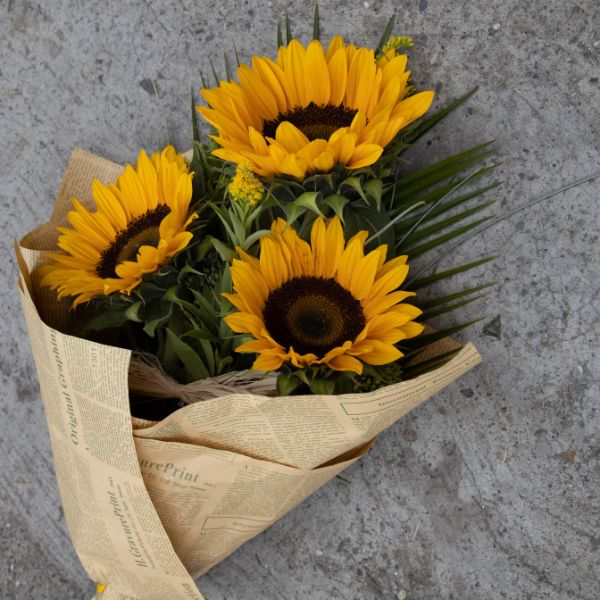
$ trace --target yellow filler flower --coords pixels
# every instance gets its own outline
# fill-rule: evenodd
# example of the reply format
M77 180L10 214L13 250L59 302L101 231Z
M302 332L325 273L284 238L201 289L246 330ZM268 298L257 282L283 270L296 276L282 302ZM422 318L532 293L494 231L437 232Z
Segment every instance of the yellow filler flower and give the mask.
M265 371L278 370L285 361L301 368L322 363L335 370L362 373L364 363L379 365L391 363L403 355L394 345L401 340L413 337L422 332L423 326L413 321L421 312L417 307L401 302L415 292L397 290L408 273L407 256L401 256L386 262L387 245L382 245L365 255L364 245L369 233L361 231L345 243L341 222L336 217L326 222L320 218L313 224L310 244L302 240L282 218L274 222L270 233L261 238L259 259L239 250L240 258L233 261L231 272L235 294L224 294L239 311L226 315L225 320L233 332L250 334L254 339L238 346L237 351L259 353L252 368Z
M75 296L73 307L94 297L118 292L129 293L142 282L142 274L155 272L172 257L188 245L193 234L185 230L197 215L188 213L192 194L192 176L182 156L176 153L171 145L161 153L155 153L149 158L143 149L140 153L136 167L128 165L115 184L107 186L95 179L91 185L97 210L91 213L77 199L73 200L74 208L67 217L71 227L59 227L58 245L65 253L49 253L51 262L41 268L42 284L58 291L58 297Z
M250 165L246 163L242 163L237 166L235 174L228 186L228 191L230 198L235 202L246 203L253 205L262 200L265 190L263 185L260 181L254 174Z
M377 61L373 50L345 44L340 36L336 36L325 52L319 41L314 40L305 48L295 39L286 47L280 47L277 62L265 57L252 57L252 67L243 64L238 70L239 83L223 80L218 87L202 90L202 95L210 107L196 107L206 120L219 131L213 138L221 147L212 153L234 163L250 162L258 175L267 176L285 174L301 179L311 172L329 172L337 163L354 170L373 164L401 129L425 113L432 102L433 92L427 91L405 98L410 89L406 55L398 55L392 46Z

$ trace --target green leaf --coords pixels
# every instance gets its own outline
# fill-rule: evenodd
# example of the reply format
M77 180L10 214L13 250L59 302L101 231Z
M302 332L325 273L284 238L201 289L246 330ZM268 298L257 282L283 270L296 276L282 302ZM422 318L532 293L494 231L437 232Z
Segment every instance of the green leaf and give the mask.
M172 287L165 295L165 299L171 302L177 306L189 322L194 329L201 329L203 321L202 314L195 305L187 301L177 297L177 289Z
M375 50L375 56L381 53L384 45L385 45L391 34L395 23L396 15L395 13L388 21Z
M488 142L442 160L404 176L397 181L397 187L399 191L395 194L393 207L397 205L403 200L414 200L415 195L450 177L455 176L493 154L493 150L484 150L493 142ZM485 173L484 169L476 175L480 176ZM486 167L489 171L497 165Z
M412 357L426 347L447 337L454 335L464 329L480 321L482 319L476 319L471 321L426 334L420 335L414 338L407 340L403 340L397 345L402 349L411 351L406 356L406 358Z
M231 263L233 259L237 256L236 252L231 248L221 241L211 236L211 242L214 248L218 253L222 260L227 263Z
M335 379L335 385L334 394L347 394L351 393L356 392L356 383L355 374L350 372L337 372Z
M405 243L411 243L413 244L462 221L472 216L494 204L494 200L482 203L437 222L427 227L420 228L417 226L413 232L401 240Z
M401 220L405 215L422 206L423 202L421 201L409 207L404 211L397 215L391 220L381 229L373 235L369 237L365 245L369 244L374 241L385 233L389 229L390 229L395 225L397 221Z
M344 209L349 201L348 197L338 194L333 194L328 196L324 198L324 203L329 206L333 209L335 213L342 223L344 223Z
M284 373L280 373L277 378L276 385L276 391L278 396L286 396L292 394L296 389L302 385L302 382L296 377L291 374Z
M286 220L289 226L294 223L305 213L307 209L303 207L298 206L295 202L291 202L284 205L284 211L286 215Z
M423 302L416 301L415 303L421 310L425 311L475 293L487 288L491 287L498 282L491 282L485 284L465 289L441 296L436 296L430 300Z
M266 234L270 233L270 230L262 229L252 233L251 235L246 238L244 246L246 246L242 249L246 250L252 246L256 242Z
M436 310L425 311L421 317L422 318L428 320L432 319L441 315L446 314L463 307L471 303L484 298L488 294L481 294L457 303L445 305L440 308Z
M234 49L234 53L236 61L237 66L239 69L241 62L240 64L240 60L238 52L234 41L232 44Z
M334 393L335 386L335 382L331 380L323 379L317 379L309 382L310 389L313 394L324 395L330 395Z
M213 76L215 80L215 85L217 85L218 86L220 82L220 79L218 75L217 74L215 67L213 63L212 58L209 58L209 62L212 72Z
M436 282L453 276L477 267L486 263L494 260L501 255L492 255L453 268L448 270L432 274L432 275L420 278L409 279L407 283L404 287L413 291L422 288L426 287Z
M348 187L353 190L357 192L362 199L368 204L368 200L363 189L360 178L358 177L348 177L341 183L338 189L338 193L340 193L344 187Z
M451 253L458 247L474 237L478 236L491 227L509 218L514 215L535 205L579 186L600 177L600 171L571 181L557 189L546 192L539 196L530 199L526 202L498 216L494 217L484 225L474 230L447 248L444 253L440 253L424 266L419 269L420 272L427 269L435 264L445 256Z
M246 231L242 222L240 218L236 215L230 213L230 221L234 231L235 235L231 240L236 246L241 244L244 239L246 235Z
M106 329L119 328L123 326L128 320L125 310L108 309L104 310L89 321L82 329L82 334L88 333L94 331L101 331Z
M303 180L303 188L306 189L311 183L314 187L314 190L320 189L324 194L328 191L333 189L333 178L331 173L317 173ZM321 189L323 184L327 185L327 190Z
M159 330L167 323L168 323L172 315L173 307L173 303L162 300L161 301L152 303L145 315L145 324L143 330L149 337L154 337Z
M232 80L232 74L228 56L225 52L223 56L224 58L225 69L226 75L226 79L228 80Z
M452 358L460 351L462 347L454 349L413 365L406 366L403 372L405 379L411 379L421 374L432 370L447 362Z
M211 341L207 340L202 336L197 336L193 335L194 332L200 330L194 330L184 333L181 337L186 337L195 341L201 347L203 362L206 366L210 376L215 375L216 361L213 347ZM197 356L201 356L199 352Z
M491 219L493 217L485 217L461 227L456 228L450 232L440 236L436 237L429 241L414 247L403 249L403 253L405 253L412 257L418 256L435 248L449 241L466 233L475 228L482 223Z
M211 202L207 202L208 206L211 208L221 221L227 233L230 242L235 245L238 239L239 231L239 222L237 226L234 222L234 215Z
M198 329L193 329L184 333L181 337L190 338L196 340L201 340L211 342L218 341L213 334L205 328L200 328Z
M461 178L461 172L465 171L468 167L474 166L481 162L483 154L470 160L440 171L404 188L396 194L395 203L401 207L405 203L414 201L417 198L422 198L423 193L427 196L436 192L435 196L439 197L443 189L449 187L456 185L456 180ZM500 163L495 163L485 167L479 167L468 176L471 183L485 175L498 167ZM438 184L449 179L448 183L428 191ZM432 203L433 199L430 199L428 203Z
M478 87L477 86L428 118L420 121L413 127L411 131L405 131L401 138L408 143L413 143L440 122L447 116L473 96L478 91Z
M183 364L188 376L188 382L196 381L210 376L208 369L204 363L192 347L183 341L170 329L166 327L167 340L172 350Z
M200 140L195 140L193 143L193 156L190 165L190 170L196 173L192 180L193 192L193 198L197 200L206 196L207 191L205 183L203 166L205 157L204 154L204 148ZM191 106L194 112L194 117L196 124L196 130L193 135L199 135L199 130L197 126L197 116L195 113L195 107Z
M374 179L370 179L364 183L363 188L365 191L367 193L375 200L378 210L381 210L381 204L383 188L383 183L381 179L377 178L372 178Z
M200 142L200 137L198 123L197 115L197 111L195 105L195 96L193 87L192 86L190 91L191 95L191 103L192 119L193 141L196 142Z
M301 195L292 203L300 207L305 208L322 217L324 217L324 215L320 209L317 204L317 199L319 195L317 192L306 192Z
M219 336L219 316L216 309L213 305L210 300L205 297L202 293L197 290L191 289L192 295L193 293L196 308L200 316L200 320L205 327L212 332L215 336Z
M370 236L378 234L379 241L388 245L388 251L393 250L395 243L395 237L393 231L393 227L389 227L390 220L387 213L378 211L372 206L354 206L346 211L345 224L345 232L347 239L362 230L368 231Z
M486 155L492 152L489 148L494 143L493 139L440 160L434 163L405 175L398 180L398 186L402 188L416 181L421 181L427 175L438 173L441 170L449 168L456 169L455 165L459 166L468 161L473 160L473 158L482 155ZM450 174L458 173L460 171L452 170Z
M142 302L138 301L133 304L125 311L125 315L128 320L140 323L144 320L139 316L139 312L142 306Z
M284 45L283 40L281 26L280 22L278 22L277 25L277 50Z
M320 38L319 10L318 5L319 4L315 4L313 22L313 39L315 40L319 40Z
M481 196L488 191L497 187L501 183L497 182L493 183L462 195L456 197L455 199L440 203L430 211L424 211L427 213L422 222L427 222L452 209L477 197ZM454 187L454 182L440 187L427 194L418 196L418 199L426 204L430 204L443 197ZM397 231L405 231L410 229L416 222L420 220L423 214L419 213L417 217L401 221L396 228ZM480 173L474 176L472 180L479 178L481 175Z

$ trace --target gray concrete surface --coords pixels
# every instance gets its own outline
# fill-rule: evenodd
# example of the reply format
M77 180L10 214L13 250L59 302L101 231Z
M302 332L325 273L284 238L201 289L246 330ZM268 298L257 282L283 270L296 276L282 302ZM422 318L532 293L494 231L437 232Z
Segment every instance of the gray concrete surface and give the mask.
M366 458L198 581L208 600L305 600L571 599L594 600L600 597L600 368L599 345L600 266L599 261L600 185L597 181L518 216L462 249L463 258L499 249L505 254L489 270L500 283L482 304L466 312L487 317L462 337L478 344L484 364L387 431ZM2 221L0 449L0 599L89 599L93 590L69 543L55 482L46 427L18 299L11 240L47 218L71 149L78 145L118 161L133 159L139 147L166 143L170 130L180 149L189 146L189 88L200 86L199 74L211 53L220 65L221 48L235 42L242 57L273 51L276 20L284 16L284 0L105 2L4 0L0 5L0 217ZM486 139L497 138L503 161L498 211L515 206L528 197L600 168L600 13L597 0L465 1L320 1L324 36L339 32L372 45L395 7L399 12L397 31L417 39L411 62L415 78L423 88L434 87L441 103L478 84L482 88L470 105L433 133L412 157L419 164ZM294 21L308 23L312 6L303 2L288 7ZM484 334L484 324L499 314L502 339Z

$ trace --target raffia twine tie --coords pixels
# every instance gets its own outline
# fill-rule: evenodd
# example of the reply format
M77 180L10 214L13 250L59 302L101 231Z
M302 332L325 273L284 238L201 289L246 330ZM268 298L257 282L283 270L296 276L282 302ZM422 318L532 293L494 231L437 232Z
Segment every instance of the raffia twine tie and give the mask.
M270 396L275 395L277 377L258 371L236 371L209 378L202 379L188 384L180 384L162 370L154 356L140 353L133 355L129 369L129 390L143 396L157 399L178 398L184 405L233 394L248 394Z

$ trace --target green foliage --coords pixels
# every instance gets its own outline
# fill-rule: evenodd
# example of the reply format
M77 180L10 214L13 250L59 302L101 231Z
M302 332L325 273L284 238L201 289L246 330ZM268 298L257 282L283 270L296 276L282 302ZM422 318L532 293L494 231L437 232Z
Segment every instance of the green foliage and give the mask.
M388 21L384 30L375 49L375 53L376 57L380 55L382 51L383 47L392 33L396 18L395 13Z
M111 330L112 335L121 336L124 330L127 336L119 342L133 350L150 351L156 355L165 371L179 381L184 383L219 374L230 369L233 363L233 336L221 318L230 308L226 299L221 296L221 291L232 291L229 271L225 269L225 264L209 243L201 242L194 244L176 256L174 260L161 268L158 272L145 275L142 283L129 296L121 295L99 297L94 300L92 309L95 314L88 321L84 333Z
M488 256L457 264L440 272L434 269L441 259L452 259L460 245L511 215L599 175L588 176L532 200L496 218L486 213L495 201L485 195L499 186L498 181L482 182L497 166L491 141L464 150L426 166L415 168L406 155L413 145L474 95L476 87L437 112L404 128L388 146L375 165L350 171L338 164L328 173L313 174L301 182L289 177L262 178L266 195L256 203L231 201L227 192L235 167L211 155L216 143L201 136L193 89L191 95L193 148L190 167L194 174L191 210L200 215L189 229L195 234L191 244L157 272L144 275L142 283L129 295L99 296L84 309L88 318L84 333L127 347L155 354L164 370L182 384L251 366L252 356L235 353L235 348L245 337L234 335L222 318L233 309L222 293L233 291L229 265L241 249L257 256L259 241L277 217L282 217L306 239L315 218L338 216L343 223L347 239L361 230L368 231L367 250L385 243L389 258L408 253L411 266L410 275L401 288L419 292L411 301L422 310L421 320L425 322L461 309L485 296L485 291L495 283L486 281L474 286L423 293L427 288L446 283L497 258ZM278 373L277 394L284 395L305 393L324 394L365 392L416 376L451 359L458 350L451 350L432 357L429 347L477 322L473 320L434 330L396 344L405 356L397 362L382 366L364 365L363 373L338 372L317 364L299 370L285 363ZM292 26L286 14L284 28L277 24L277 48L292 41ZM374 51L380 57L395 24L395 15L388 22ZM321 39L319 11L315 5L312 21L312 39ZM223 53L225 78L231 80L234 74L228 55ZM210 59L211 76L217 86L222 77ZM208 75L201 73L202 86L209 87ZM239 68L240 60L234 45L235 62Z
M402 132L386 149L382 157L375 165L349 172L339 165L326 174L313 174L301 182L289 177L266 178L263 182L268 191L268 201L255 210L251 218L234 207L214 202L209 205L221 222L222 234L211 241L224 261L234 258L237 245L257 255L256 241L269 229L273 219L281 216L306 239L315 218L337 216L343 221L346 239L362 230L368 231L367 250L384 243L388 248L388 259L407 253L411 261L411 279L402 288L413 290L425 288L484 264L496 257L486 257L437 273L414 276L421 256L445 248L475 230L492 217L485 213L495 202L483 196L500 185L496 182L475 185L498 165L490 160L495 152L491 142L480 144L418 169L412 169L404 156L413 143L471 97L473 90L427 119ZM294 369L284 366L278 382L279 393L328 393L354 389L367 390L399 380L404 364L429 345L468 326L471 322L439 330L398 345L408 358L402 360L393 368L367 366L361 379L347 373L340 375L323 368ZM432 319L458 310L484 297L480 292L493 283L485 282L477 287L456 291L448 290L434 302L421 302L422 294L412 301L424 311L422 319ZM286 31L291 30L286 19Z
M320 38L320 26L319 11L318 4L315 4L313 20L313 39L315 40L319 40Z

